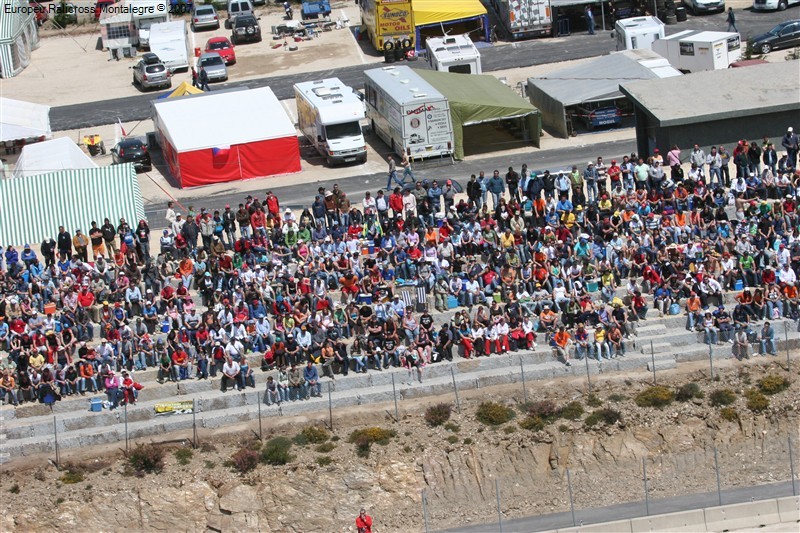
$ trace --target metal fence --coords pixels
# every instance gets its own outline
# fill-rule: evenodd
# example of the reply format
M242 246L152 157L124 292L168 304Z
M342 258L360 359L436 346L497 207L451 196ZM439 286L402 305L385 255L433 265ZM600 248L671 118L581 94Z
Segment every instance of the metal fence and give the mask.
M550 530L673 512L797 495L800 488L796 473L796 445L791 435L776 435L763 431L750 440L709 447L696 452L649 455L641 459L614 460L606 467L582 467L579 463L558 469L531 482L530 476L498 477L480 487L460 487L471 492L469 508L473 515L485 517L494 516L495 520L472 526L464 519L468 512L454 514L449 500L452 495L446 490L424 490L420 493L425 533L441 530L466 533ZM521 512L520 501L540 500L536 514Z

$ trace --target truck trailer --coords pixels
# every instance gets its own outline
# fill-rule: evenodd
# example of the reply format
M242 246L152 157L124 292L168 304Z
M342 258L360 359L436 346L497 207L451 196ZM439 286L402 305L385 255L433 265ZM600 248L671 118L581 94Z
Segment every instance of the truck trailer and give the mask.
M433 157L452 157L454 146L454 137L448 99L407 66L376 68L365 72L365 87L366 115L374 132L398 155L406 154L410 159L421 159Z
M329 165L340 163L365 162L367 158L366 146L361 127L360 121L365 118L364 104L352 88L344 85L337 77L295 84L294 89L299 127L304 135L327 161Z
M498 17L506 33L511 40L516 40L550 35L552 31L552 13L550 0L490 0L491 5Z

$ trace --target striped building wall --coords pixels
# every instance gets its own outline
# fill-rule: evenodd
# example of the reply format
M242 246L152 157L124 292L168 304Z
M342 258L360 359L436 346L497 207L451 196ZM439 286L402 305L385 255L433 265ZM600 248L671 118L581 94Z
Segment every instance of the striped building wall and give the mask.
M133 229L144 217L144 206L135 170L132 164L127 163L100 168L65 171L20 178L0 179L0 244L19 246L29 243L38 243L47 237L55 238L62 224L72 235L78 227L87 235L92 220L101 225L106 217L116 226L123 217Z

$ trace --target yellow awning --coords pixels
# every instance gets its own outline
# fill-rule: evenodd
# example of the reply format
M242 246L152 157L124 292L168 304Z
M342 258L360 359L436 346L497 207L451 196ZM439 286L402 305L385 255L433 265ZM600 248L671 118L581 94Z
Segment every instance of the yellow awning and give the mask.
M415 26L422 26L441 23L480 16L488 14L485 8L479 0L412 0L412 7Z

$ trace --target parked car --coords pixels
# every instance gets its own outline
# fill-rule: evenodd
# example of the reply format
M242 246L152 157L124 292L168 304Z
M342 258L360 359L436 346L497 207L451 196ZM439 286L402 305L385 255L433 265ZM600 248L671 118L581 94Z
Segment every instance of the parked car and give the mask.
M29 0L29 6L34 12L37 25L41 26L48 20L49 16L48 6L35 0Z
M217 12L213 5L202 5L194 4L191 16L191 22L190 24L192 31L196 32L199 29L204 29L208 28L215 29L219 29L220 26L218 13Z
M257 17L250 15L243 15L235 18L233 23L231 40L234 45L243 42L261 42L261 31Z
M226 29L229 29L233 27L233 22L237 17L249 15L255 16L253 4L248 0L228 0L227 7L228 18L225 22Z
M788 7L800 4L800 0L754 0L751 8L755 11L784 11Z
M726 8L724 0L683 0L683 4L694 14L717 12L723 12Z
M124 138L116 145L111 149L112 157L112 164L132 163L137 171L150 171L152 168L152 163L150 155L145 144L139 138Z
M227 81L228 77L227 69L224 61L218 52L203 53L198 59L197 65L198 71L202 68L207 74L209 82L220 81Z
M763 54L766 54L773 50L780 48L790 48L796 46L800 46L800 20L788 20L777 25L766 33L757 36L752 39L754 49Z
M226 65L231 65L236 63L236 58L234 46L227 37L213 37L207 41L205 49L206 52L216 52L222 57Z
M133 84L138 86L143 90L154 88L168 88L172 86L171 74L170 70L163 64L156 54L152 53L146 53L141 56L140 60L133 68Z

